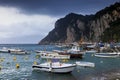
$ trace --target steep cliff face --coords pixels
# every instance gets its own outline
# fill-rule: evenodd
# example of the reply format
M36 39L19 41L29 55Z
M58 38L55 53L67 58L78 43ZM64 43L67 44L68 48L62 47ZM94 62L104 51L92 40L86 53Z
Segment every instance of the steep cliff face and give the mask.
M39 42L39 44L47 44L60 42L65 43L70 43L75 41L79 41L82 37L85 41L90 41L88 40L94 41L98 41L102 38L100 36L105 34L103 33L106 29L110 27L110 23L115 21L120 18L120 3L114 3L116 4L112 5L111 6L104 9L98 12L94 15L89 15L85 16L76 14L75 13L71 13L67 15L63 18L59 19L55 24L55 28L50 32L49 33L46 37Z
M91 29L90 34L91 39L96 41L97 39L97 41L100 40L100 36L104 34L103 33L106 29L110 27L110 23L114 22L115 21L120 18L120 3L114 3L116 4L112 5L111 6L104 9L100 11L95 14L95 19L94 19L89 23L90 27L90 31Z
M120 42L120 19L117 19L117 20L111 23L110 22L110 27L105 30L101 36L101 40L105 42L110 41Z

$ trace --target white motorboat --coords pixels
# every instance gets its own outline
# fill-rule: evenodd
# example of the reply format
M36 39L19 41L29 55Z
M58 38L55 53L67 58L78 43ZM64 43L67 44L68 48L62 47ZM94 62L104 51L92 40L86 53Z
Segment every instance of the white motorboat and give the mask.
M61 55L56 52L50 51L40 51L42 52L38 51L41 52L36 55L40 55L41 58L54 59L58 59L58 58L62 59L66 59L64 58L69 59L70 57L70 55L65 54L67 55Z
M9 49L5 47L4 46L1 50L0 48L0 52L5 53L9 53Z
M95 67L95 63L89 62L77 61L76 60L76 64L79 66L86 67Z
M64 51L54 50L55 51L59 53L59 54L66 55L70 55L70 58L83 58L83 56L85 53L86 52L82 50L80 46L76 45L77 46L72 46L72 48L68 50Z
M43 56L45 57L40 57L43 59L47 59L48 62L37 64L33 64L32 68L34 69L32 70L37 70L49 72L56 73L69 73L73 71L75 69L76 65L76 64L65 63L61 62L61 60L68 59L70 58L68 57L63 57L64 55L61 57L59 55L55 55L54 53L54 58L52 54L51 56L53 57L50 57L50 55L47 57Z
M108 58L106 57L111 58L120 57L120 52L112 52L108 53L97 53L93 56L100 57L105 57Z
M9 49L9 52L12 54L29 54L25 51L20 49Z
M72 46L72 48L67 51L68 53L77 54L83 54L84 52L83 53L81 47L76 45L77 46Z
M94 48L96 48L96 43L92 44L88 44L86 47L86 53L96 53L98 51Z
M55 73L69 73L73 71L75 69L76 65L76 64L60 63L61 62L47 62L45 63L34 65L31 67L35 70L38 70L43 71Z

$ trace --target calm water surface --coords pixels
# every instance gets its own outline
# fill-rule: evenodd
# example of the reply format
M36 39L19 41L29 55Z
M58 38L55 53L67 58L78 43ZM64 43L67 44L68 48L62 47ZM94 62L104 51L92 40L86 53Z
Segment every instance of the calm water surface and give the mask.
M0 48L4 47L11 48L20 48L28 51L31 53L28 55L12 55L8 53L0 53L0 57L4 60L0 62L0 66L3 68L0 71L0 80L106 80L109 75L111 76L112 73L116 74L120 76L120 58L98 58L91 55L93 54L86 54L83 59L73 59L69 61L72 63L74 63L76 61L87 61L94 62L96 66L94 67L96 68L92 68L76 67L76 68L72 73L68 74L56 74L44 72L38 71L33 71L32 69L32 65L34 61L40 62L40 59L36 59L36 53L33 51L38 50L48 50L50 51L54 49L60 49L52 45L42 45L28 44L22 45L24 44L16 44L12 45L2 44L1 43ZM15 64L19 64L20 66L19 70L18 68L17 70ZM14 57L16 57L16 60L13 60Z

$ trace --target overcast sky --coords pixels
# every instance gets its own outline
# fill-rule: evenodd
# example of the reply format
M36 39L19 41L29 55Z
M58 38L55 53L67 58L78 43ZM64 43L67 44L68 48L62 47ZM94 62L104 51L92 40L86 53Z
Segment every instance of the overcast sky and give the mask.
M84 15L94 14L98 11L116 2L120 1L120 0L0 0L0 44L26 43L37 43L43 38L54 28L54 24L56 21L58 19L65 16L66 15L71 12Z

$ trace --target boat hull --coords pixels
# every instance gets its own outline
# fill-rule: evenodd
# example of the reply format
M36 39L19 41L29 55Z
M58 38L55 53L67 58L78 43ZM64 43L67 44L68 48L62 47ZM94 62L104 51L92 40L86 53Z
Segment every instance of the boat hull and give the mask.
M62 67L63 66L59 67L52 67L50 71L50 67L48 66L49 67L45 67L38 65L34 65L32 66L33 70L37 70L49 72L56 73L69 73L73 71L75 69L76 65L74 63L73 65Z
M46 59L44 58L51 59L70 59L70 55L60 55L59 53L53 52L42 52L37 54L41 56L41 58L43 58Z
M16 49L11 49L10 48L9 53L14 54L22 55L27 54L29 54L27 52L22 50L16 50L18 49L14 50Z
M80 54L78 53L79 54L75 53L77 54L71 53L60 53L58 54L65 55L70 55L70 58L78 58L82 59L83 58L83 54Z
M78 66L85 67L95 67L95 63L89 62L76 61L76 65Z
M0 53L9 53L6 49L6 51L1 50Z
M16 54L20 55L29 54L27 52L23 52L11 51L10 53L12 54Z
M102 57L111 58L120 57L120 55L119 54L111 53L98 53L94 55L94 56L98 57Z
M70 54L70 58L81 58L82 59L83 58L83 54Z

